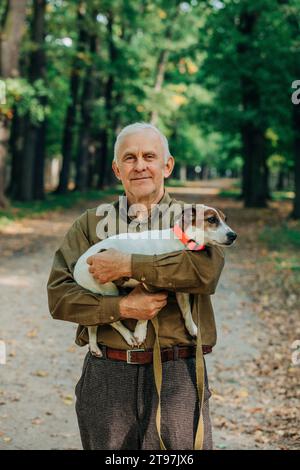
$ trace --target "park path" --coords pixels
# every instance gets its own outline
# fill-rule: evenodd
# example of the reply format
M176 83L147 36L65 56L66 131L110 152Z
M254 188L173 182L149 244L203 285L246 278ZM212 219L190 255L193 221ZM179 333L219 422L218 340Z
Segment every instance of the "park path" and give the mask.
M46 291L46 285L55 249L72 222L86 207L79 206L75 209L50 213L45 216L13 223L6 228L1 235L0 298L1 319L0 338L7 343L7 365L0 365L0 449L81 449L74 407L74 387L79 377L86 348L79 348L74 343L76 325L65 322L53 321L48 313ZM253 304L246 291L240 285L241 276L246 276L250 274L241 261L243 255L243 239L227 251L226 266L216 293L213 298L218 332L218 342L212 355L206 356L210 383L213 394L210 404L214 430L214 444L216 449L244 449L271 448L271 444L260 442L256 409L261 409L262 399L256 387L256 377L248 374L246 364L260 355L264 337L267 333L261 321L253 312ZM175 197L191 202L204 202L219 207L231 216L233 227L238 231L237 223L241 209L240 203L218 198L217 192L209 189L195 195L195 184L190 189L174 188ZM87 203L91 208L95 203Z

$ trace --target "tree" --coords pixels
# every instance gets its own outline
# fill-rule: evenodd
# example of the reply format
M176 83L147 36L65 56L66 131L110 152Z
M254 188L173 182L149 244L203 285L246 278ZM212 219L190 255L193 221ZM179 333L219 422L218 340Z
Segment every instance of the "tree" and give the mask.
M0 34L0 78L5 80L10 77L17 77L19 74L19 52L21 40L24 33L26 12L26 0L7 0L2 6L0 24L1 29ZM9 140L9 114L4 114L0 113L0 207L4 207L8 204L5 195L5 166L7 151L7 144Z
M19 182L19 190L16 197L22 201L30 201L36 199L43 199L44 195L44 170L46 119L45 115L41 116L40 120L33 121L29 113L25 117L25 135L22 158L22 165L21 178ZM44 88L46 72L45 68L46 60L44 43L45 37L45 16L46 0L33 0L33 12L31 30L32 50L30 54L29 68L28 73L29 82L37 91L39 105L45 109L47 99L46 92Z

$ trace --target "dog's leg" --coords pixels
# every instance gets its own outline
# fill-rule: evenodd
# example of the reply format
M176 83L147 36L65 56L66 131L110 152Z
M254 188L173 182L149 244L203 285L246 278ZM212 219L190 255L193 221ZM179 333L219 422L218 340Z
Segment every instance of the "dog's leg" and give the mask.
M147 332L147 326L148 320L141 320L137 322L134 333L133 334L135 339L138 346L139 347L144 343L146 338Z
M137 346L137 343L135 338L131 331L122 324L120 320L116 322L109 324L118 331L129 345L130 346L132 347Z
M88 327L89 343L89 347L91 354L98 357L102 357L102 353L97 344L97 326L90 326Z
M191 336L196 337L197 335L197 327L193 320L192 315L191 308L189 300L189 294L176 292L176 298L183 316L185 323L185 325L187 329Z

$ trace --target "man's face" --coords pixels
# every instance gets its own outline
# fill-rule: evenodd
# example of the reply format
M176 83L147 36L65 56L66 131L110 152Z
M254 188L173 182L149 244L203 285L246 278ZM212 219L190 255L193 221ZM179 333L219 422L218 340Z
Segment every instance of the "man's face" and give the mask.
M164 162L164 147L160 137L156 132L150 129L146 129L126 136L122 141L118 150L117 162L113 161L113 170L117 178L121 180L125 190L126 194L130 193L136 199L148 197L148 196L158 194L164 186L164 178L170 175L174 166L174 161L173 157L169 157L168 162Z

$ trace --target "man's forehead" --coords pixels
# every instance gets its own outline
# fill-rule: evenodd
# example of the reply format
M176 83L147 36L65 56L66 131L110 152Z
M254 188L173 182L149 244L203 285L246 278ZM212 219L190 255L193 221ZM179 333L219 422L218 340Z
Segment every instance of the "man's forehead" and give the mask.
M142 149L144 151L153 151L158 152L163 151L163 144L161 139L159 135L154 131L150 129L145 130L141 131L131 134L125 136L122 140L119 147L119 152L123 153L129 150L137 152Z

